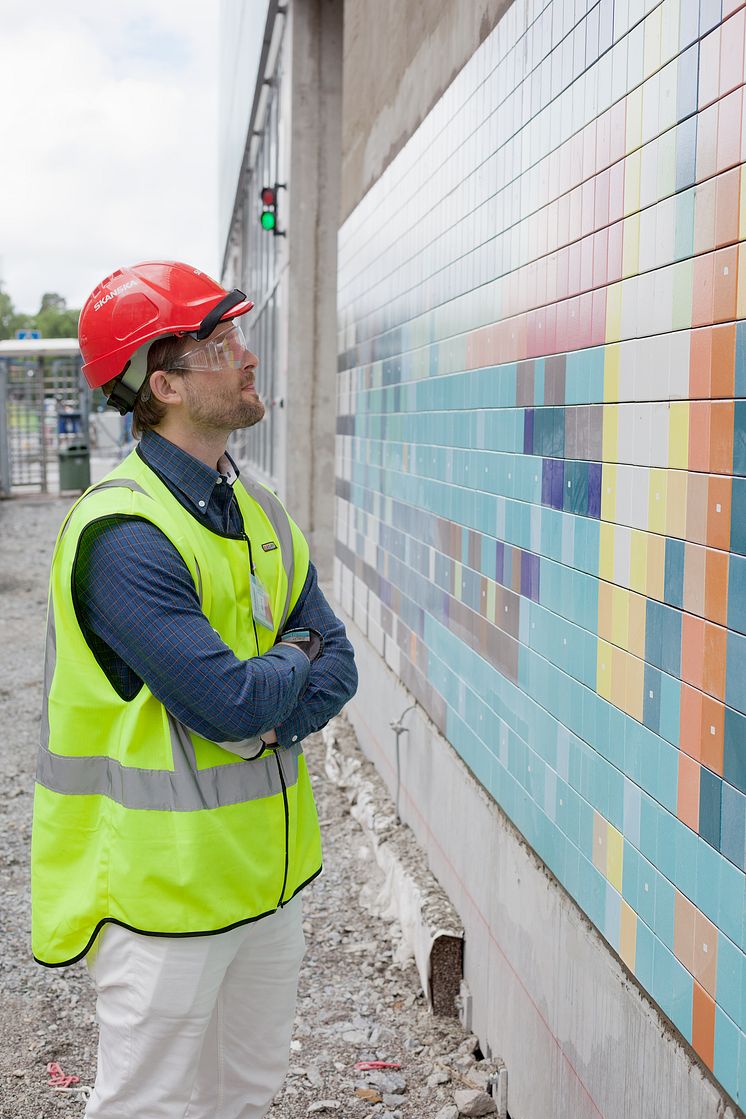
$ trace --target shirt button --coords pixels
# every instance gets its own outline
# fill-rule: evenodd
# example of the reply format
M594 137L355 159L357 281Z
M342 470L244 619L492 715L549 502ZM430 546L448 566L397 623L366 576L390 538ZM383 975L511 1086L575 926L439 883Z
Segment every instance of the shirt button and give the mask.
M297 742L299 736L295 735L293 736L292 737L292 741L293 743Z
M222 477L218 477L217 481L216 479L216 484L221 484L223 480L223 478Z
M205 502L204 500L200 500L198 503L198 504L200 508L204 508L205 506Z

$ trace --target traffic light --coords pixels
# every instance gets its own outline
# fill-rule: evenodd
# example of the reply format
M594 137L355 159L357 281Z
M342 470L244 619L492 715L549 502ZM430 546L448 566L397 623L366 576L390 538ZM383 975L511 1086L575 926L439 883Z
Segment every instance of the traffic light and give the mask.
M262 210L260 216L260 222L263 229L277 236L284 236L284 231L279 230L277 226L277 209L278 191L285 184L275 184L270 186L263 186L260 193L260 197L262 205Z

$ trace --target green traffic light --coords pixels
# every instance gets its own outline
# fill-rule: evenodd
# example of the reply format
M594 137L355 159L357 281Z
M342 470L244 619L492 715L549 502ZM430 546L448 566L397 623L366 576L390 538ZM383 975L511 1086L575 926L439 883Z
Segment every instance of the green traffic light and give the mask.
M276 223L276 215L270 210L266 210L262 212L260 220L263 228L264 229L269 231L274 230Z

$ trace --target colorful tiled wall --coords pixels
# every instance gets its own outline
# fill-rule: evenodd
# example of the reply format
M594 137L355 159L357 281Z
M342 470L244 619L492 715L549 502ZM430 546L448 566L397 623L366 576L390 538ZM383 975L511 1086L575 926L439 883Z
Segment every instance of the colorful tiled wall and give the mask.
M362 628L478 778L733 1098L746 1102L746 325L746 114L744 107L746 14L742 0L517 0L344 225L340 235L336 589Z

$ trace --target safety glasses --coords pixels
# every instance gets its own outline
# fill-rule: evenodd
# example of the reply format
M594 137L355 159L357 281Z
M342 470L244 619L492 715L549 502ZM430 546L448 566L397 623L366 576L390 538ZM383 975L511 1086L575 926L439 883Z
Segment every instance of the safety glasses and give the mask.
M248 347L241 326L234 324L218 341L208 339L180 355L176 363L169 366L168 370L220 371L241 369L245 366Z

